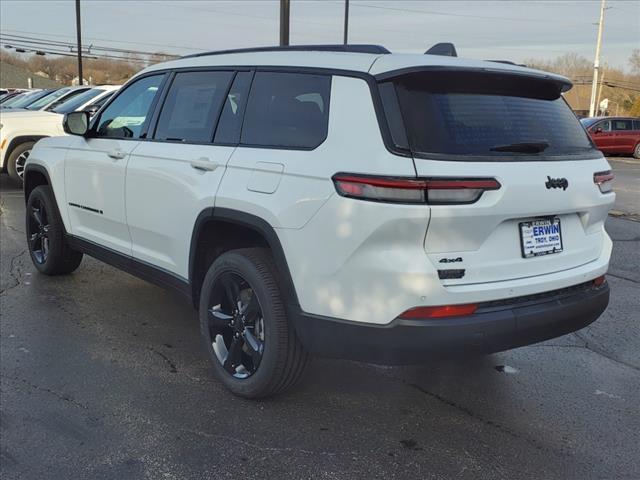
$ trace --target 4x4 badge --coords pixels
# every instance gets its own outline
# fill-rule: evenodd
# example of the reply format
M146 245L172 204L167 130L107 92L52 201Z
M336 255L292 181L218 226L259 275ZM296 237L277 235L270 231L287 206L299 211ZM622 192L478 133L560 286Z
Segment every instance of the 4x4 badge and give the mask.
M567 189L569 184L567 179L565 178L552 178L549 176L547 176L547 181L545 185L547 189L556 188L561 188L565 191Z

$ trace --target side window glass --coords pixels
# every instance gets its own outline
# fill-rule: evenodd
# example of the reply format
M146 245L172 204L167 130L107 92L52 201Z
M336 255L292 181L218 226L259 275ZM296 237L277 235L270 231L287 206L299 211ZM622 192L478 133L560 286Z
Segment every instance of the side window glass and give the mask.
M640 130L640 120L634 120L633 123L633 130Z
M613 129L617 131L620 131L631 130L631 121L629 120L614 120L613 123Z
M154 137L155 139L188 142L212 142L214 127L221 109L233 72L187 72L176 74L163 105Z
M607 132L611 131L611 122L607 120L608 121L599 122L601 123L597 124L596 128L600 128L603 130L601 131Z
M145 77L135 82L119 93L117 97L107 107L100 116L96 130L96 136L101 137L126 138L139 138L143 130L143 127L149 116L151 106L162 82L164 74Z
M240 142L240 134L242 127L242 121L252 76L252 72L238 72L225 101L216 132L215 137L215 143L236 144Z
M327 135L328 123L328 110L330 98L331 77L326 75L262 72L257 72L254 78L245 115L240 144L247 145L298 148L315 148L323 142Z

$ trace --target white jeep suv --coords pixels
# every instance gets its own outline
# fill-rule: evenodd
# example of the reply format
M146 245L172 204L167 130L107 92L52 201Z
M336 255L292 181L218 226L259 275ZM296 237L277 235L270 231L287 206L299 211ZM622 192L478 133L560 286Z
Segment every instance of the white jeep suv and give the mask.
M310 353L387 364L421 363L434 356L496 352L549 339L581 328L596 320L608 305L609 287L604 278L613 245L603 226L615 197L609 164L593 145L560 94L572 86L566 78L513 65L432 55L395 55L377 46L265 48L203 54L151 66L133 78L91 120L84 111L67 114L63 127L71 135L39 141L24 168L28 244L36 269L47 275L71 273L86 254L185 294L199 310L202 336L217 376L234 394L259 398L285 390L300 378Z

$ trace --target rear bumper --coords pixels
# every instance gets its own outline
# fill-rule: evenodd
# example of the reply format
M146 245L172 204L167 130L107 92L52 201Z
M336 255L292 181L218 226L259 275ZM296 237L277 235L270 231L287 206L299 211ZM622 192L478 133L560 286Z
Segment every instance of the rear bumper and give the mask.
M609 301L609 286L606 282L599 287L593 287L592 281L577 286L531 296L480 304L478 311L470 316L441 319L407 320L398 318L386 325L367 324L311 315L303 313L295 316L296 330L303 344L311 352L318 355L391 365L420 363L433 358L497 352L554 338L580 329L594 322L605 310Z

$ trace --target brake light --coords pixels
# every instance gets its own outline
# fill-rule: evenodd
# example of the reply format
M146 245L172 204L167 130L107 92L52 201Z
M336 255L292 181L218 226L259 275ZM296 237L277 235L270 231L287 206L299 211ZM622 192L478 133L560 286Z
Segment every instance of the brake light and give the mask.
M470 179L452 178L425 178L419 179L395 177L380 177L339 173L333 176L336 191L342 196L364 200L397 203L461 204L476 202L486 190L498 190L501 186L497 180L490 178L474 178Z
M406 311L399 316L399 318L406 319L420 319L441 318L463 316L471 315L477 310L478 306L477 304L465 304L461 305L433 306L416 307Z
M614 174L610 171L605 171L603 172L599 172L594 174L593 178L594 182L599 188L602 193L607 193L611 192L613 188L613 184Z

